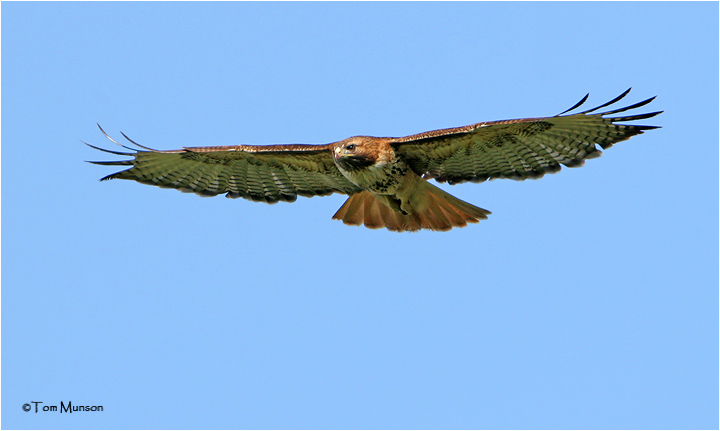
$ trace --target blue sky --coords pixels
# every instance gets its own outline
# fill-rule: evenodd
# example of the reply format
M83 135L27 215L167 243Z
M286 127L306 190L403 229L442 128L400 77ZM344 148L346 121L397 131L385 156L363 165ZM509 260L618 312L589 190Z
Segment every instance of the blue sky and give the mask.
M8 3L2 8L2 427L23 429L152 428L718 428L718 3ZM242 200L200 197L125 181L97 182L114 169L83 162L108 158L80 141L112 148L95 123L117 138L121 130L143 145L163 149L210 145L332 142L353 135L397 136L491 120L558 114L590 91L590 105L604 103L632 86L628 103L659 96L648 109L666 112L646 122L664 127L616 145L585 166L524 183L505 180L448 187L454 195L494 212L487 221L445 233L400 234L346 226L330 218L345 199L340 195L269 205ZM103 405L102 413L23 412L23 403Z

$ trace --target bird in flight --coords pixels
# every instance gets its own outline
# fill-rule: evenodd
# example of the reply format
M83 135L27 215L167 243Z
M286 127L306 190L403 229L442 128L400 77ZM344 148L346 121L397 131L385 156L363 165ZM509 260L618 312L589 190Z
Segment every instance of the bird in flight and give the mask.
M429 179L452 184L504 178L516 180L535 179L560 170L561 166L578 167L587 159L599 157L602 149L659 126L619 124L654 117L663 111L640 114L613 116L649 104L655 97L621 108L595 112L619 101L629 93L629 89L618 97L595 108L570 114L587 100L587 95L570 109L552 117L530 118L476 123L468 126L436 130L403 137L355 136L326 145L251 145L187 147L177 150L159 151L138 144L123 134L137 149L121 145L101 131L111 141L134 152L111 151L88 144L92 148L116 155L131 156L131 160L90 162L102 165L127 166L131 168L106 176L100 180L122 179L209 196L223 194L230 198L243 198L267 203L294 202L298 196L311 197L338 193L350 196L332 218L350 225L363 225L369 228L385 228L397 232L422 230L445 231L487 218L490 212L459 199L430 183Z

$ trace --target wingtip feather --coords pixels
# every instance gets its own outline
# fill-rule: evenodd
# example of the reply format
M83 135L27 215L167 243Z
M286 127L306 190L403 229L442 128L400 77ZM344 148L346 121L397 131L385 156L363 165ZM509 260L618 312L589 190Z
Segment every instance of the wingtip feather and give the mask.
M556 115L556 116L560 116L573 110L577 108L585 103L589 97L589 93L587 93L582 99L570 108Z

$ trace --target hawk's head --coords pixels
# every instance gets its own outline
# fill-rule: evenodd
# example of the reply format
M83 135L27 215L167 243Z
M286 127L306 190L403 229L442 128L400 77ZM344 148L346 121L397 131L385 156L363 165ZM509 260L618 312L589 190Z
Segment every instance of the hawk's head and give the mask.
M365 169L377 163L380 154L379 153L377 138L361 136L355 136L336 143L332 146L334 160L336 164L341 170L348 171L353 171Z

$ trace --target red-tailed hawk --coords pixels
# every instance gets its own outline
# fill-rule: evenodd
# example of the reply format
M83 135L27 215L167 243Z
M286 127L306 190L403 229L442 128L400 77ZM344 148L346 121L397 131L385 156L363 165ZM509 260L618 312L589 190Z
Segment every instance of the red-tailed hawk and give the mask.
M463 201L429 183L428 179L455 184L463 182L482 182L488 179L507 178L516 180L535 179L560 170L561 166L578 167L587 159L598 157L602 149L658 126L630 125L617 123L650 118L663 112L607 117L649 104L654 97L626 107L598 113L593 112L619 101L629 93L629 89L618 97L596 108L573 114L566 114L582 105L587 99L587 95L573 107L553 117L533 118L485 122L462 127L436 130L399 138L356 136L325 145L294 145L187 147L178 150L160 151L142 146L123 136L142 149L130 153L105 150L91 145L95 149L123 156L133 156L132 160L90 163L105 165L125 165L133 167L105 177L101 180L119 178L209 196L224 194L230 198L242 198L269 203L296 201L297 195L308 197L342 193L350 196L333 217L347 224L401 231L416 231L422 229L445 231L487 218L490 212ZM109 140L116 142L101 130Z

